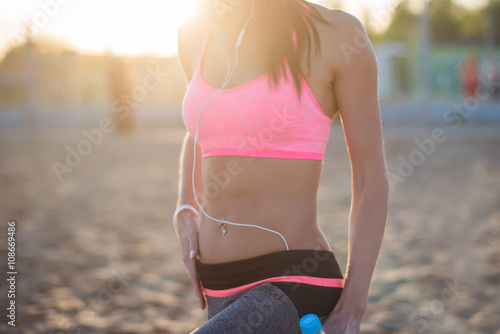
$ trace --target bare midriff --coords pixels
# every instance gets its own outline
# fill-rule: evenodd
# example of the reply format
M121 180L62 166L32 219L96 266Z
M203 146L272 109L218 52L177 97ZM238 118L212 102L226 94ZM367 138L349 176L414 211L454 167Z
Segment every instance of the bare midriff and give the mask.
M317 223L316 215L317 195L322 166L322 160L259 158L236 156L203 157L203 210L212 217L230 222L255 225L280 232L286 240L290 249L330 250L328 244ZM244 259L279 251L287 250L282 238L277 234L252 227L226 225L223 233L223 223L215 221L201 214L199 239L200 251L200 261L207 263L220 263Z

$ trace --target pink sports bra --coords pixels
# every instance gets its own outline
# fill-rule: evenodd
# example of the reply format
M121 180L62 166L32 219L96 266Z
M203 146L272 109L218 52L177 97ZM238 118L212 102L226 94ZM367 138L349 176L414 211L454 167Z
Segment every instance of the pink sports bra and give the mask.
M270 89L268 83L268 73L238 87L225 89L203 106L199 120L198 144L201 148L203 157L218 156L240 156L270 158L323 160L326 145L329 137L332 120L321 109L304 78L301 78L302 86L302 99L299 98L292 80L287 81L282 77L277 86ZM211 29L209 27L193 78L189 85L183 102L182 113L184 122L190 134L194 139L196 132L196 122L202 101L213 95L219 89L206 84L202 77L201 70L202 60Z

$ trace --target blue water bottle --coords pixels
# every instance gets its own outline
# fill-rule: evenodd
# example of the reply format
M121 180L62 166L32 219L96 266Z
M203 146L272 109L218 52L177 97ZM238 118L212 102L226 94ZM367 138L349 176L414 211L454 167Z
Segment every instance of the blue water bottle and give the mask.
M301 329L303 334L325 334L323 330L322 331L322 326L320 321L318 317L314 314L308 314L301 318L300 323Z

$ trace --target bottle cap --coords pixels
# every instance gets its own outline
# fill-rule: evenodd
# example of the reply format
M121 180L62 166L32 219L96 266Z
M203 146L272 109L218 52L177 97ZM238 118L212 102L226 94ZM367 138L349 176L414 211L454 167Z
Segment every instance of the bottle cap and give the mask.
M314 314L308 314L301 318L300 323L301 329L303 334L317 334L322 330L322 326L320 321L318 317Z

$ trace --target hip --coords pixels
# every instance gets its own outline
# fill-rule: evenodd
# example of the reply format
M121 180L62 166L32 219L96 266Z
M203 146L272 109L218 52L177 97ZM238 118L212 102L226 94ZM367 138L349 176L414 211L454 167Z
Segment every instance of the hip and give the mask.
M343 276L332 251L300 249L300 250L280 251L242 260L215 264L206 264L197 260L197 268L206 297L211 300L213 305L217 305L219 301L223 301L225 306L228 299L234 299L263 284L271 284L278 288L292 301L300 317L311 312L320 316L327 316L333 309L339 299L344 285Z

